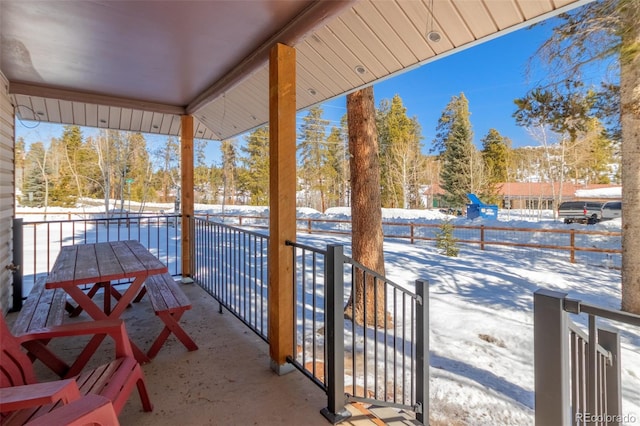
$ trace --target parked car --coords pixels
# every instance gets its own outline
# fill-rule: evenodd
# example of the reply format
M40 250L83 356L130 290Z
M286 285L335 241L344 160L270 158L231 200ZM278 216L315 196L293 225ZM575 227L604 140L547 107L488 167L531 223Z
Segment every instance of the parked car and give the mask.
M604 203L601 209L601 220L609 220L622 217L622 201L610 201L605 203Z
M601 219L601 209L603 204L599 202L576 201L562 202L558 209L558 219L563 219L565 224L576 222L580 223L595 224Z

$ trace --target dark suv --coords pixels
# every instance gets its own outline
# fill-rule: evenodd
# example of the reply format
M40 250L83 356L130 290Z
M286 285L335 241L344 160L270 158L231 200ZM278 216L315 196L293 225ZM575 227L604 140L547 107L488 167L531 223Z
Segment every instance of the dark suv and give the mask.
M598 202L576 201L562 202L558 209L558 219L563 219L566 224L575 222L591 224L597 223L601 218L601 214L602 203Z

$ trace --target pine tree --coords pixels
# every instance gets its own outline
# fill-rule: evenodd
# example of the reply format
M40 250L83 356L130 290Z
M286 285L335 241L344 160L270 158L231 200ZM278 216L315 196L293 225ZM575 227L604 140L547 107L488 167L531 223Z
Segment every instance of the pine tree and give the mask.
M31 144L26 155L25 164L25 177L23 183L23 205L31 207L46 207L48 203L49 185L50 187L49 176L50 172L47 157L47 153L42 142L36 142Z
M349 139L351 190L352 203L351 207L352 223L352 253L354 260L384 276L385 271L383 245L382 218L380 195L380 177L379 152L375 122L375 109L373 87L370 86L347 95L347 107ZM345 315L359 325L393 326L393 321L388 319L384 302L384 283L380 280L375 280L371 274L367 274L366 280L363 274L356 274L354 289L345 308ZM366 317L368 324L364 324Z
M436 247L440 250L441 254L451 257L457 257L459 253L459 249L457 246L457 239L455 238L453 233L454 229L453 225L450 219L446 219L440 224L439 230L436 234Z
M327 197L328 185L325 177L327 169L328 159L328 148L326 143L325 128L330 122L322 118L323 111L321 107L315 106L310 109L305 117L303 117L299 137L300 142L298 148L301 164L299 176L303 180L308 198L307 202L310 206L323 212L327 207Z
M418 207L420 198L418 181L419 171L424 162L421 152L421 141L420 128L416 118L411 119L406 114L406 110L399 95L395 95L390 103L385 101L381 102L377 115L377 123L380 142L381 156L381 171L383 183L383 205L391 207L412 208Z
M152 177L152 171L151 164L147 148L147 143L143 134L138 132L134 133L128 132L126 136L128 140L130 156L127 163L127 174L125 178L125 183L127 187L127 198L141 203L141 208L145 202L150 200L153 196L150 184Z
M507 159L510 146L510 141L504 137L495 129L490 129L486 136L482 140L482 144L483 148L481 153L485 171L487 184L484 189L480 194L486 203L497 203L499 199L500 184L508 181L507 170Z
M236 205L237 179L238 174L237 165L237 154L236 141L232 139L222 141L221 147L222 155L223 196L223 204Z
M472 142L473 134L469 117L470 116L467 98L461 92L460 96L454 96L444 110L438 122L436 137L434 141L433 150L439 154L441 162L440 185L446 192L444 198L450 207L458 208L464 206L467 201L466 193L475 192L474 183L474 164L476 149ZM477 158L475 164L478 165Z
M156 175L161 194L161 202L169 202L172 195L177 198L177 194L172 192L179 187L180 176L179 172L180 168L179 159L179 143L175 138L171 137L167 139L167 143L154 153L159 165Z
M269 132L268 127L264 126L254 130L245 137L246 146L241 147L242 151L249 156L242 159L246 169L239 175L241 188L249 194L250 205L264 206L269 204Z
M327 184L327 207L341 206L343 201L346 199L348 193L346 185L348 181L348 153L346 147L346 139L344 129L334 126L331 130L326 142L327 144L327 173L325 177Z
M195 160L194 169L194 201L198 203L207 202L211 191L209 184L209 176L210 170L206 163L206 157L205 150L207 141L200 139L194 139L194 156Z
M53 137L47 151L47 156L50 174L49 180L51 185L49 190L48 205L68 207L73 206L77 197L77 188L74 182L72 174L70 171L67 159L67 150L64 140Z

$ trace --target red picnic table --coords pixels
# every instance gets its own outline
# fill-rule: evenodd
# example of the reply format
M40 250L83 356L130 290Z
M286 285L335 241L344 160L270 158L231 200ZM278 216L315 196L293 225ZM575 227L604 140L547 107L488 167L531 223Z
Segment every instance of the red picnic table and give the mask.
M168 268L143 246L140 242L131 240L88 244L82 244L62 247L45 284L45 288L63 288L79 306L71 315L78 314L82 309L95 320L119 318L141 289L147 277L168 272ZM93 337L78 359L88 361L106 335L98 335ZM136 359L141 363L149 362L150 358L132 342L131 343ZM113 287L112 282L122 279L132 280L131 284L121 293ZM104 288L104 303L101 309L92 299L99 288ZM89 292L85 293L79 286L93 284ZM111 307L111 296L117 300L115 306ZM80 369L87 362L75 362ZM78 374L78 371L70 371L68 375Z

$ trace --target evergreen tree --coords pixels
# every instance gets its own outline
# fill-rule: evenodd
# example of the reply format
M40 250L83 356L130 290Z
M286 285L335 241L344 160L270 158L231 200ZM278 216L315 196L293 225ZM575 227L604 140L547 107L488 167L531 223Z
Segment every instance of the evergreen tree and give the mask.
M165 145L155 152L155 155L159 164L158 170L156 176L160 189L162 202L166 202L170 201L171 196L178 197L178 194L174 192L179 186L180 179L179 148L179 143L174 137L169 137Z
M36 142L31 144L25 158L25 176L22 190L24 195L23 201L23 205L31 207L43 207L48 205L49 184L49 176L50 172L47 160L47 153L42 142Z
M469 117L470 116L467 98L461 92L460 96L454 96L444 110L438 122L434 141L433 150L439 153L441 162L440 185L447 192L444 196L445 201L451 207L458 208L464 206L467 201L466 193L475 192L474 180L474 160L476 150L472 142L473 134ZM476 166L478 162L476 158Z
M440 224L439 230L436 234L436 246L440 251L440 253L450 257L457 257L459 253L459 249L457 246L457 240L454 236L454 227L450 219L446 219Z
M77 197L77 187L74 182L72 173L70 171L67 159L67 150L64 139L52 138L47 154L50 175L49 180L51 185L49 190L48 205L68 207L73 206Z
M206 163L206 157L205 150L207 142L201 139L194 139L194 156L195 160L194 169L194 196L195 202L201 203L202 202L207 202L212 192L209 183L210 175L210 170Z
M64 174L69 176L75 186L77 192L72 196L81 198L84 192L83 183L80 176L83 170L78 170L88 163L83 151L83 137L79 126L73 125L64 125L61 141L63 146L64 156L66 161L63 168Z
M395 208L399 207L399 193L401 195L400 182L394 180L391 174L391 156L389 153L391 147L390 140L388 116L391 108L391 102L387 99L381 99L375 112L376 116L376 128L378 136L378 141L380 152L379 161L380 165L381 195L381 199L382 207L389 208Z
M264 126L254 130L245 137L246 146L240 148L249 156L242 159L245 168L240 175L240 184L243 190L249 193L249 201L251 205L263 206L269 204L269 132L268 127Z
M586 130L580 134L574 144L571 144L566 155L567 159L567 174L577 183L589 184L590 183L610 183L610 165L615 161L613 157L613 143L601 123L599 119L594 117L586 122Z
M482 140L482 144L483 148L481 153L486 177L487 185L482 193L485 203L497 203L499 199L500 184L508 181L507 170L507 159L510 146L510 141L504 137L495 129L490 129L486 136Z
M383 276L385 271L383 245L382 214L380 196L380 178L379 151L375 121L375 106L372 86L347 94L347 106L351 182L352 250L353 259ZM381 280L377 280L370 274L355 274L354 287L345 309L345 315L357 324L393 327L393 320L389 318L384 302L385 286Z
M327 175L325 176L327 183L327 199L328 207L342 206L348 196L348 153L347 148L346 132L344 128L333 126L327 139Z
M130 155L127 164L127 171L125 179L127 198L133 201L141 202L141 209L145 202L152 199L153 193L151 185L153 171L147 148L147 143L143 134L138 132L135 133L127 132L126 137L128 141Z
M411 119L406 114L406 110L399 95L395 95L390 102L381 102L377 115L377 122L381 153L381 169L383 184L383 205L391 207L414 208L419 206L420 199L418 178L420 169L423 165L423 158L421 153L420 128L416 118Z
M222 156L223 195L223 204L236 205L237 176L238 172L237 167L237 154L236 141L232 139L223 141L221 146Z
M328 168L328 149L325 138L325 128L329 125L329 121L322 118L323 111L321 107L315 106L310 109L305 117L303 117L299 137L300 142L298 148L301 165L299 174L305 185L305 191L308 197L308 205L323 212L327 207L327 201L328 183L326 177Z

